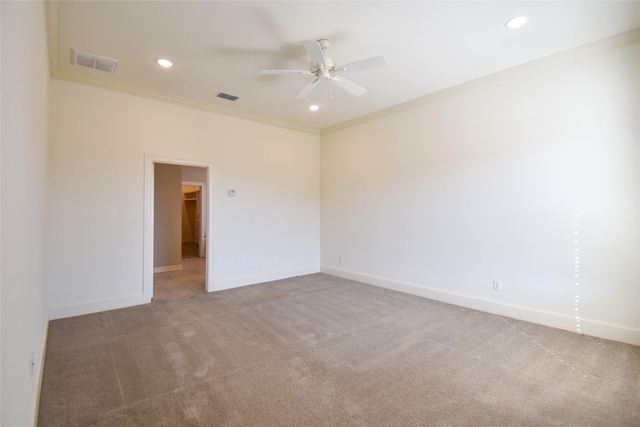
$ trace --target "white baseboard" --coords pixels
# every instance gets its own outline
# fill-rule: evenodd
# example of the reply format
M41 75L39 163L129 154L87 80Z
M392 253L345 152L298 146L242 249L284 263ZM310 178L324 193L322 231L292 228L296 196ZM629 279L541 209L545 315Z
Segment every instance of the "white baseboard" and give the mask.
M122 297L88 302L67 306L50 307L50 319L52 320L94 313L133 306L148 303L144 298L144 294L136 294ZM318 273L320 270L318 266L280 271L238 278L214 283L214 291L234 288L249 285L283 279L303 275Z
M149 302L144 300L144 296L141 292L140 294L130 295L122 297L88 302L84 303L67 306L50 307L50 319L52 320L88 314L143 304Z
M426 298L517 319L556 328L575 332L575 320L574 316L489 300L469 295L450 292L406 282L364 274L328 266L321 266L321 272L331 275ZM640 346L640 329L588 319L581 317L581 333L587 335L626 343Z
M238 278L229 280L217 281L214 284L214 291L218 291L228 289L244 286L267 282L284 279L297 276L312 274L320 272L319 267L315 266L314 267L310 267L272 272Z
M37 382L33 405L32 406L33 419L34 421L32 425L37 426L38 422L39 408L44 370L46 355L46 351L48 340L48 335L50 315L50 311L47 307L45 315L45 319L44 332L40 349L40 356L33 355L39 358L35 361L39 364L37 374Z
M181 271L183 268L182 264L177 264L179 265L173 265L165 266L155 267L153 271L154 273L158 273L174 271Z

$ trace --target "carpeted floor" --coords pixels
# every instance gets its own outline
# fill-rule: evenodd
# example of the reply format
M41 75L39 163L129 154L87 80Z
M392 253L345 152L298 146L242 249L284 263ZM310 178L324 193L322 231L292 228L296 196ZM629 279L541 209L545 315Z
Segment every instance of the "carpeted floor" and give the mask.
M583 336L428 300L321 274L316 274L225 291L156 301L150 304L51 322L38 420L41 426L514 426L640 426L640 347Z

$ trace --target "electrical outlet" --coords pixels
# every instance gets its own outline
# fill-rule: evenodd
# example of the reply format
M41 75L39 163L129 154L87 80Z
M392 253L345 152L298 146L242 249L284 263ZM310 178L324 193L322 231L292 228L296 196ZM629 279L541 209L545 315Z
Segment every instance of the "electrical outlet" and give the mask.
M500 292L501 290L501 282L497 280L494 280L493 283L493 290L496 291Z
M247 266L248 269L251 270L253 269L254 265L253 261L248 261Z
M338 259L339 263L343 263L344 261L344 257L341 255L339 255Z

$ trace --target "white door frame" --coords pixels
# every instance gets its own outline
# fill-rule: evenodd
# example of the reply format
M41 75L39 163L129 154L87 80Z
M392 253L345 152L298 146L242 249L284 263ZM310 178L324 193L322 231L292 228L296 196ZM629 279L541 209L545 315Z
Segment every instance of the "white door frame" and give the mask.
M144 192L143 244L143 299L145 303L151 302L153 295L153 265L154 243L154 165L157 163L205 168L206 172L206 215L203 219L207 231L206 262L205 287L208 293L214 290L213 253L212 243L213 239L213 168L212 163L154 156L145 153Z

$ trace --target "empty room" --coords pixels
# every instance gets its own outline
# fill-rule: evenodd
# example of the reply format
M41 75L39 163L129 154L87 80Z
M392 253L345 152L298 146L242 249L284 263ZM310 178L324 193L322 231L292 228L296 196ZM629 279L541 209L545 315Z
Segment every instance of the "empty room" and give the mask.
M183 426L640 426L640 1L4 1L0 2L1 59L0 424L4 426Z

